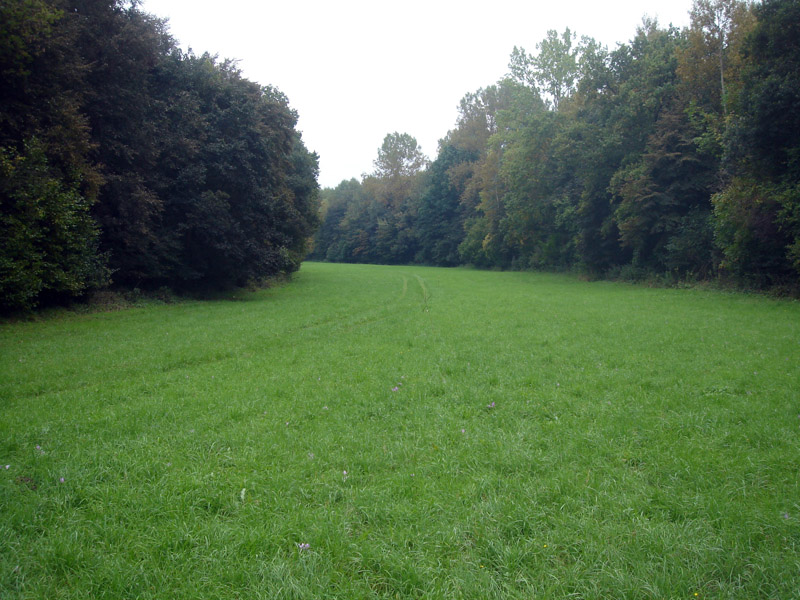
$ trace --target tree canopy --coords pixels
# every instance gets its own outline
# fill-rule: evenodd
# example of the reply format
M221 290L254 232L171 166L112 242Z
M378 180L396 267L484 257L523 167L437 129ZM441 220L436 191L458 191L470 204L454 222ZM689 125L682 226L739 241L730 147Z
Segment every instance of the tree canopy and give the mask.
M380 203L381 191L372 180L390 177L385 148L380 149L374 176L346 183L346 200L333 200L344 188L326 192L332 200L314 250L315 259L394 263L407 261L446 266L469 264L485 267L578 270L600 277L683 279L720 279L741 285L799 290L800 282L800 101L799 6L797 0L765 0L758 5L742 0L694 0L689 28L664 27L646 18L630 40L611 51L589 37L552 30L536 46L536 54L514 46L507 75L497 83L464 96L456 126L440 141L438 155L405 191L403 203ZM333 241L361 236L370 252L343 255L331 250Z
M12 0L0 4L0 271L0 309L28 308L43 300L78 295L101 286L169 287L180 290L229 287L298 269L318 220L317 157L306 149L296 128L297 116L281 92L244 79L234 63L179 50L162 20L141 11L137 3L117 0Z
M317 185L318 159L303 145L295 112L281 91L246 80L233 62L179 50L163 21L125 0L9 0L0 6L0 311L25 308L111 286L184 290L230 287L297 269L309 250L315 260L580 271L593 277L658 278L664 281L714 279L757 288L800 290L800 4L797 0L694 0L689 28L664 27L646 17L628 41L610 50L590 37L550 29L533 54L514 46L504 78L462 97L455 126L444 136L430 161L410 133L390 132L377 150L373 172L320 192Z

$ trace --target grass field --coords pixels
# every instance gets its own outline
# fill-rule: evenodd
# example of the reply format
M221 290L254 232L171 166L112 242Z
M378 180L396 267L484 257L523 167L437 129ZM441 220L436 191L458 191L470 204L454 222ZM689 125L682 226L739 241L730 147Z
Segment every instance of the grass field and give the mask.
M712 291L653 289L540 274L306 263L291 284L216 301L153 306L0 325L0 598L800 598L800 303Z

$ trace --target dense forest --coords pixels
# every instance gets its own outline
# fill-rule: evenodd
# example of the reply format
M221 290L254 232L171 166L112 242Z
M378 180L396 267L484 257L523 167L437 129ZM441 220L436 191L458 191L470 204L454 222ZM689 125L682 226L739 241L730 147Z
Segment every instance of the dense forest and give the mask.
M164 22L138 9L137 3L120 0L11 0L0 3L0 311L23 309L112 285L126 288L187 290L227 288L298 269L318 220L317 157L306 149L295 127L297 116L280 91L245 80L232 62L181 51L168 32Z
M646 19L630 41L611 50L586 37L550 31L533 52L514 47L506 78L462 98L457 124L439 144L438 155L430 164L411 135L396 133L386 136L372 173L322 191L322 221L311 257L318 260L395 264L408 263L512 269L578 270L591 276L633 279L656 278L662 281L721 280L749 288L768 288L796 292L800 281L800 1L766 0L759 4L733 0L695 0L690 27L681 30Z
M515 46L507 73L499 82L463 96L456 125L440 142L436 158L430 162L410 134L387 134L371 173L319 192L317 156L306 149L296 128L297 116L281 92L246 80L233 62L180 50L163 21L140 10L135 0L11 0L0 4L0 312L26 309L108 287L186 291L229 288L296 270L305 257L328 261L582 271L592 277L673 280L718 280L740 286L796 292L800 289L800 0L695 0L689 28L664 27L646 18L631 40L612 49L569 31L550 31L532 52Z

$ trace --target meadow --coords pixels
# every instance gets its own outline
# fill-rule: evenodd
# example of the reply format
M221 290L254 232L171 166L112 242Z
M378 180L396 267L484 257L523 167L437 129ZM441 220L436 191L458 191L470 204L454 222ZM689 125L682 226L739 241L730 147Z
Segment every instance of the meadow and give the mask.
M800 598L800 303L757 296L698 289L657 289L546 274L306 263L291 283L211 301L192 301L0 324L0 599L154 598Z

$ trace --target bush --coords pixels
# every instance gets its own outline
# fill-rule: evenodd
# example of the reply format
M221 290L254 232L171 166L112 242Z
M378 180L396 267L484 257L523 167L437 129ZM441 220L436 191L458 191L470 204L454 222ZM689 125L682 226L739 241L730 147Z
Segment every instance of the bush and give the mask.
M97 227L89 212L90 202L79 192L79 181L62 181L49 168L47 159L41 145L35 140L29 140L22 153L6 148L0 150L0 310L4 311L34 308L43 297L78 296L89 287L101 285L107 281L108 273L97 251Z

